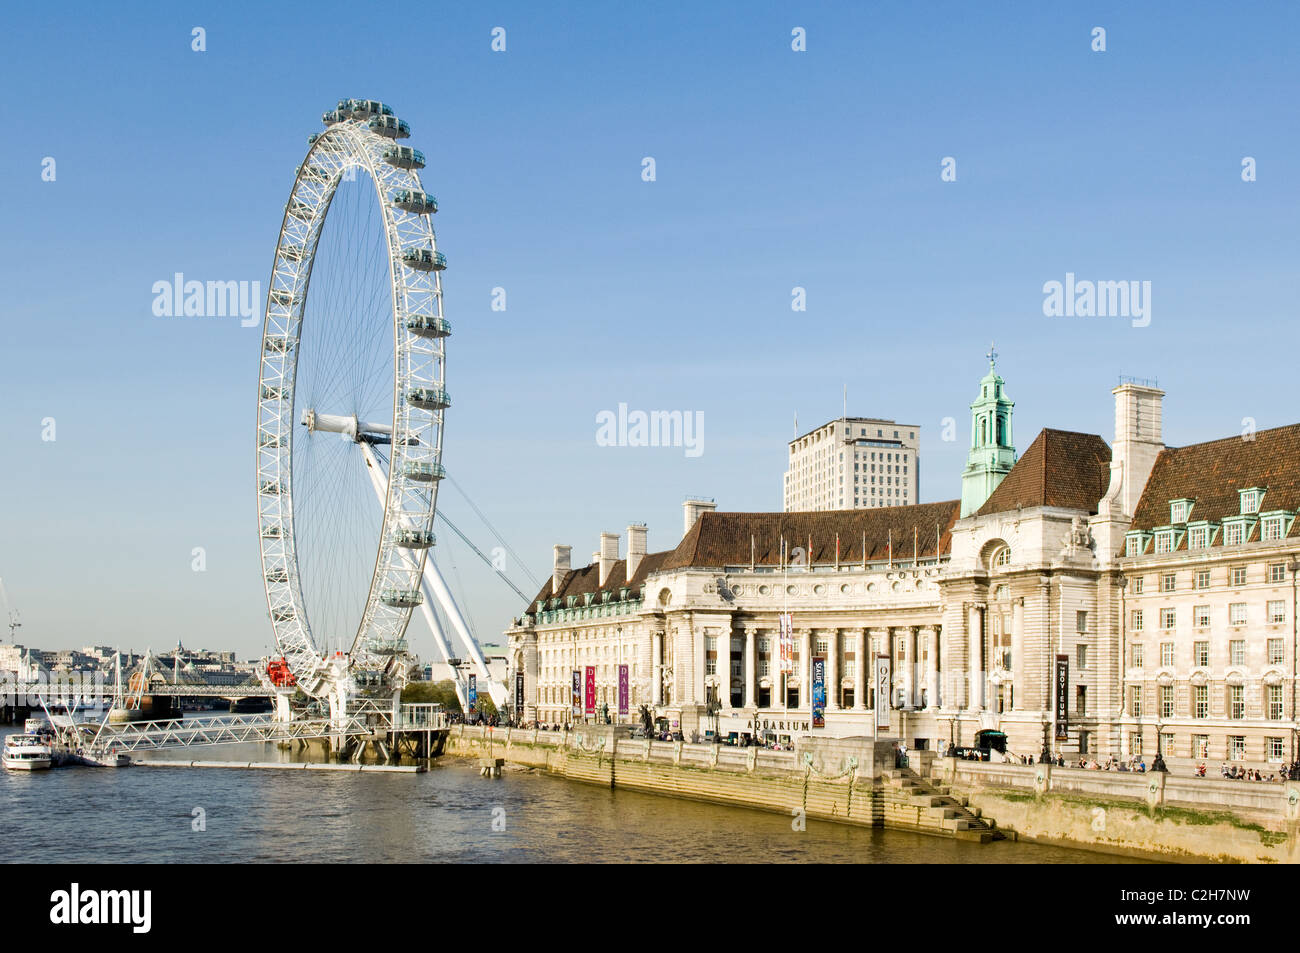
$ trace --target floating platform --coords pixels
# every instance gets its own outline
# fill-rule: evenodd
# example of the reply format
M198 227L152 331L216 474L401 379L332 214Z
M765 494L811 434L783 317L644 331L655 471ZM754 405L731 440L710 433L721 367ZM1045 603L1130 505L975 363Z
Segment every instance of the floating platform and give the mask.
M427 768L423 765L386 765L339 763L293 762L258 762L197 760L189 761L133 760L132 765L152 767L185 767L208 768L304 770L354 772L376 772L412 774L425 772Z

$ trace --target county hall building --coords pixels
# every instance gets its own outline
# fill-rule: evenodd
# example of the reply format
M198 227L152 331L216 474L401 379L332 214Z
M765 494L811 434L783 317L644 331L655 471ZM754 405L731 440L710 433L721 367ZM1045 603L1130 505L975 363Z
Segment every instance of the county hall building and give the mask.
M784 513L719 513L711 500L687 500L682 538L674 549L647 554L645 526L629 526L624 556L618 534L604 533L589 565L574 567L569 545L555 546L553 576L507 633L512 674L522 675L522 719L557 725L607 713L613 721L635 721L641 706L689 739L713 731L781 741L803 734L898 737L917 749L972 745L980 732L1000 732L1012 754L1037 755L1045 744L1069 757L1085 754L1274 763L1296 758L1296 575L1300 541L1300 424L1178 448L1162 442L1162 391L1141 381L1125 381L1114 389L1115 429L1110 445L1100 436L1046 428L1018 455L1012 436L1012 403L991 359L971 411L971 446L957 499L901 506ZM782 666L782 627L789 632Z

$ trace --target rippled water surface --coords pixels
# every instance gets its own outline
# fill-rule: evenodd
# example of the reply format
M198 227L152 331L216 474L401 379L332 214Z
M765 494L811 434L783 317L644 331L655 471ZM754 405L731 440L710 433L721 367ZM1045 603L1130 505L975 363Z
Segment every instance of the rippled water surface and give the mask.
M0 824L8 861L73 862L182 862L219 863L291 861L334 862L628 862L1088 863L1112 858L1062 848L1002 842L980 845L917 834L868 830L810 821L805 832L792 831L790 817L597 787L515 768L498 780L482 779L471 762L448 757L424 774L132 767L124 769L63 768L33 773L0 771ZM272 746L242 745L191 750L179 756L189 759L275 761L285 756ZM196 807L201 809L206 830L193 831Z

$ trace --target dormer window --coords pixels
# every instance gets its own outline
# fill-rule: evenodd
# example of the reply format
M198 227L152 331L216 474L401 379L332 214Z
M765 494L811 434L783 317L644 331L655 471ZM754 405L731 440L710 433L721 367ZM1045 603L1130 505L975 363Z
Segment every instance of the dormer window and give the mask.
M1155 533L1155 547L1154 552L1157 554L1163 554L1172 552L1174 547L1174 534L1172 530L1162 530Z
M1261 530L1260 539L1266 541L1276 541L1284 539L1290 531L1293 515L1285 510L1263 514L1261 518Z
M1263 494L1262 488L1247 488L1239 491L1240 501L1240 513L1244 515L1256 514L1259 510Z
M1170 502L1170 524L1181 524L1187 522L1190 514L1193 501L1189 499L1179 499Z
M1215 527L1209 523L1202 523L1188 527L1188 550L1200 550L1209 548L1214 538Z
M1125 546L1125 556L1130 557L1134 557L1142 555L1145 550L1148 538L1147 534L1140 532L1134 532L1126 535Z
M1245 540L1246 522L1239 520L1229 522L1224 525L1224 546L1230 546L1241 545Z

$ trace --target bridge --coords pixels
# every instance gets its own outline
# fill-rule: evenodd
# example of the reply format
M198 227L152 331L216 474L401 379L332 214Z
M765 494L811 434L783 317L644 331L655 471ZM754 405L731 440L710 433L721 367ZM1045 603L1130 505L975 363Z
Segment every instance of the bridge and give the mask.
M39 699L59 704L69 701L84 702L95 699L111 700L116 694L111 684L80 684L73 682L17 682L0 680L0 694L9 699L16 698ZM240 685L170 684L146 687L143 691L144 695L174 697L228 699L256 697L274 697L276 690L273 686L249 683Z

